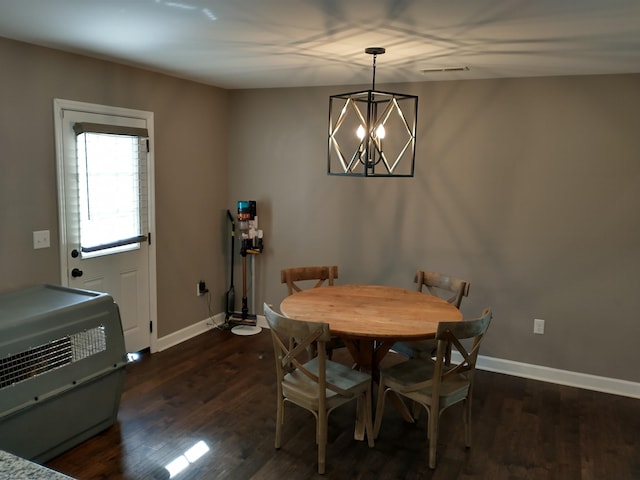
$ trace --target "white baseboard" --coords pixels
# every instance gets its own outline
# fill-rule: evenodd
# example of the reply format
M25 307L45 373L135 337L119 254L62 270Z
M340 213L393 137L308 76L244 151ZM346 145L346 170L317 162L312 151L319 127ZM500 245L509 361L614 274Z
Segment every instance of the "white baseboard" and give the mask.
M558 369L479 355L477 365L478 369L541 381L596 391L623 396L640 399L640 383L576 372ZM456 359L455 351L451 358L455 362L461 360L460 355Z
M157 339L155 352L159 352L165 350L208 331L225 323L225 313L219 313L211 317L210 317L164 337ZM257 325L263 328L268 328L268 325L264 316L257 315Z
M478 359L477 368L488 371L553 383L639 399L640 399L640 383L617 379L558 369L480 355ZM158 339L156 346L158 351L162 351L212 329L224 323L225 313L220 313L172 334ZM263 328L269 328L264 316L257 315L257 325ZM455 352L451 359L455 362L460 360L460 356L456 357Z

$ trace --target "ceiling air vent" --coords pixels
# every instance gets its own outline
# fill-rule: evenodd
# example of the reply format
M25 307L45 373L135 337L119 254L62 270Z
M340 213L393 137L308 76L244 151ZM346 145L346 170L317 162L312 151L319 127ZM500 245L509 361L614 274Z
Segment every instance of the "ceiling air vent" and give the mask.
M457 66L455 67L439 67L422 69L421 71L426 74L433 73L439 73L456 72L469 71L469 67L467 66Z

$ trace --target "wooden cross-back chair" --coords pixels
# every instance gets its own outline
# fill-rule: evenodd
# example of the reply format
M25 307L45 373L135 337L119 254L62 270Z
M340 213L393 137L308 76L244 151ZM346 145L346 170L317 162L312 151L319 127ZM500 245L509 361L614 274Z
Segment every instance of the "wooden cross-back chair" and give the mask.
M436 272L421 270L417 270L414 280L417 285L417 291L424 291L425 287L428 293L444 298L449 303L459 309L463 297L468 297L470 284L466 281L456 277Z
M430 294L442 298L459 309L463 298L469 295L470 282L453 276L431 271L417 270L414 280L417 285L417 290L421 292L425 291ZM398 342L393 346L393 350L410 358L423 357L431 357L435 356L436 340L421 340L416 341ZM450 361L451 349L448 347L446 358L447 366Z
M366 433L369 447L373 447L371 376L328 359L323 344L331 338L328 324L291 319L276 312L265 302L264 311L272 337L275 356L277 379L277 412L275 442L275 448L280 449L284 417L284 402L291 402L311 412L316 420L316 441L318 448L318 473L324 473L326 466L325 462L328 424L328 416L334 409L352 400L357 400L354 439L363 440ZM307 347L313 343L318 343L317 355L309 360L307 354Z
M313 288L321 287L326 285L333 286L334 280L338 278L338 266L308 266L287 268L281 270L281 283L286 284L288 289L289 295L301 291L310 285ZM306 283L305 286L301 284Z
M428 460L430 468L435 469L439 422L442 411L454 404L464 402L465 445L471 447L471 421L472 397L477 357L481 343L492 319L491 309L486 308L478 319L458 322L440 322L436 335L437 349L435 362L428 358L414 358L381 371L373 437L377 438L381 427L385 398L388 392L394 392L414 402L414 405L421 406L428 412ZM445 359L447 349L450 344L460 355L462 361L458 364L447 367ZM460 340L473 339L468 350Z
M289 296L308 288L316 288L334 285L334 280L338 278L338 266L334 265L330 266L307 266L286 268L281 270L281 283L286 284ZM332 336L331 340L326 343L327 353L331 360L334 349L345 347L344 342L338 336ZM310 345L310 352L315 356L315 345Z

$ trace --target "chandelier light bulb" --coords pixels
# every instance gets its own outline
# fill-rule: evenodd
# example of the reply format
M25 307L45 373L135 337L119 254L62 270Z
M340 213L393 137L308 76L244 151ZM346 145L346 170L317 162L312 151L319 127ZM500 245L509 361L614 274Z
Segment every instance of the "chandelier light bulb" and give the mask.
M376 132L376 137L379 139L384 139L386 134L386 132L384 127L385 126L381 124L377 127Z
M361 140L364 138L365 134L365 130L363 126L361 125L360 124L356 131L356 133L357 137Z

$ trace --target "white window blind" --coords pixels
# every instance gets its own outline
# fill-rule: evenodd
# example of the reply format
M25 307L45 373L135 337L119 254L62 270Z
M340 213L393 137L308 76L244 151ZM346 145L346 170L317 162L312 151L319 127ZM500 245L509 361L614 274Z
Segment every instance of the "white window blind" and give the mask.
M80 216L80 244L83 257L88 257L114 253L139 248L139 242L145 240L148 230L147 147L147 129L86 123L75 123L74 128L77 144L79 189L78 196L78 205Z

